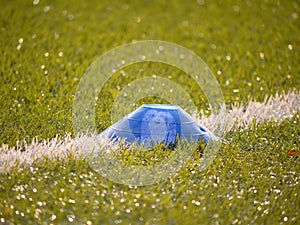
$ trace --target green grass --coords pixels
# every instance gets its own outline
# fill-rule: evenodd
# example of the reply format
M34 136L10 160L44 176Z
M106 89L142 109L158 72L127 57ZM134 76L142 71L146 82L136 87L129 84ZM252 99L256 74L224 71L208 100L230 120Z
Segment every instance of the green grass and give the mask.
M54 224L67 224L70 217L74 217L74 224L85 224L88 220L95 224L242 224L295 224L299 219L299 158L287 156L287 151L299 145L299 140L295 141L294 137L288 134L300 132L299 125L299 116L296 116L278 126L271 122L251 126L243 131L228 133L224 139L223 147L214 161L207 170L199 172L198 167L200 148L186 166L171 178L159 184L141 187L127 186L114 183L104 178L91 168L88 162L82 158L76 159L71 155L62 161L55 160L51 161L46 159L22 170L5 173L0 177L0 196L1 218L5 218L13 224L23 224L27 221L33 221L38 224L50 224L54 214L55 216ZM141 156L136 159L141 162L148 157ZM132 154L128 159L134 161ZM162 152L158 150L158 155Z
M157 39L174 42L192 50L204 60L216 76L221 86L226 103L240 102L247 103L250 97L261 101L267 95L285 92L294 88L300 90L300 4L296 1L205 1L204 6L194 1L144 1L134 0L127 3L120 1L42 1L37 5L33 5L33 1L0 1L0 144L15 146L17 140L46 139L72 132L71 113L74 94L81 77L92 62L107 51L122 44L137 40ZM188 165L172 178L156 185L141 187L130 187L117 184L105 179L90 167L86 160L71 155L62 161L45 159L20 171L12 170L0 175L0 223L4 220L12 224L68 224L74 216L73 224L84 224L90 221L95 224L296 224L299 219L299 156L288 157L287 152L292 149L299 150L299 111L294 117L281 123L267 122L242 130L230 132L226 134L219 154L207 170L198 173L196 166L202 151L200 147ZM161 64L145 63L126 68L126 76L117 73L109 80L99 98L97 112L99 132L110 124L109 120L111 103L120 92L116 86L124 87L136 77L162 73L182 86L193 98L197 107L206 110L207 104L200 90L192 80L180 77L182 72ZM141 161L145 156L150 164L152 159L169 155L161 147L155 152L138 156ZM161 99L142 99L140 104L146 101L161 101ZM124 160L130 162L133 156L129 153Z
M276 1L264 2L256 1L252 3L229 1L207 1L205 5L199 5L196 0L183 4L178 1L169 1L165 3L148 1L133 1L127 4L115 1L94 1L76 3L56 1L42 1L35 7L31 1L2 1L0 25L1 29L0 42L1 59L0 78L1 104L0 119L1 123L0 136L0 144L5 143L15 145L16 141L24 138L30 139L36 136L40 138L50 138L58 134L63 135L67 132L72 132L71 119L72 102L78 82L89 65L98 57L114 47L136 40L156 39L174 42L192 50L204 60L216 75L224 93L227 104L237 101L247 102L249 98L263 99L265 95L300 87L299 74L300 49L299 8L297 1ZM130 79L122 79L117 75L112 79L114 89L110 89L106 96L110 98L117 95L116 85L124 86ZM164 71L167 76L174 72L166 67L153 67L148 71ZM198 96L198 87L194 84L187 87L194 96ZM197 107L202 107L200 99L194 98ZM137 67L132 67L132 75L138 74ZM21 48L17 50L20 39L23 40ZM260 58L260 52L264 53L264 59ZM239 7L239 13L233 10ZM240 92L232 92L236 88ZM142 20L137 23L137 17ZM291 44L292 50L288 49Z

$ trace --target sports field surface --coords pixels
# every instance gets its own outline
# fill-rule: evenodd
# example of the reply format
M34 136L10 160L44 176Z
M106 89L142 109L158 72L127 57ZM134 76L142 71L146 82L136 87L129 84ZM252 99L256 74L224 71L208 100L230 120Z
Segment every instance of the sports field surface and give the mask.
M231 0L155 1L142 0L122 1L64 1L22 0L8 1L0 0L0 212L0 224L133 224L173 224L300 224L300 218L300 155L300 5L298 1L259 0L235 1ZM193 100L198 113L192 115L208 128L213 130L219 120L226 120L225 135L220 139L221 147L211 164L204 170L198 170L205 151L205 144L197 144L195 152L185 166L171 177L153 185L139 186L119 184L102 176L80 150L76 149L76 137L72 125L72 107L77 86L88 67L99 57L117 46L143 40L161 40L176 43L194 52L208 65L220 85L226 105L226 113L215 114L210 111L209 103L199 86L186 74L180 70L162 63L148 62L138 63L115 72L105 85L96 100L96 125L99 133L112 124L111 113L114 101L130 83L139 78L160 76L178 84ZM160 145L149 151L132 151L123 146L107 145L105 149L125 163L145 166L154 164L169 156L173 151ZM157 95L138 100L136 107L144 103L167 103ZM169 90L176 95L177 90Z

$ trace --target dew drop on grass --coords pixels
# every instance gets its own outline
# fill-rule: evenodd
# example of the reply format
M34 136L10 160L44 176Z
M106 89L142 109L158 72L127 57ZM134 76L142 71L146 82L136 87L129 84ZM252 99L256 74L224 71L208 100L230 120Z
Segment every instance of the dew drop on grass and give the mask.
M54 38L57 39L59 38L59 33L57 32L54 33Z
M260 58L263 59L264 59L265 56L263 52L260 52Z
M239 12L240 11L240 7L237 5L235 5L234 4L233 9L235 12Z
M72 14L68 14L67 19L68 17L69 22L70 21L74 20L74 15Z
M201 6L205 4L205 0L197 0L197 3Z
M125 212L127 213L131 213L131 210L130 209L126 209Z
M291 17L292 17L293 20L296 20L298 18L298 14L295 12L293 12Z
M75 221L74 220L72 217L68 217L68 221L71 222Z
M44 10L45 13L49 11L51 7L50 6L46 6L45 5Z
M54 221L56 219L56 215L53 214L50 218L51 221Z

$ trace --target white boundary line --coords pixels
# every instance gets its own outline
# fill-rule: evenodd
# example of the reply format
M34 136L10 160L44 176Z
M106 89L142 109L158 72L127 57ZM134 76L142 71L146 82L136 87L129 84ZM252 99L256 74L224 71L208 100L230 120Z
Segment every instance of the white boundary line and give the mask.
M289 118L295 114L300 112L300 90L293 90L285 94L272 96L270 97L266 96L264 102L260 103L256 101L249 101L248 105L245 105L237 103L233 104L225 114L224 113L207 117L202 116L200 120L202 124L212 131L219 122L220 121L227 120L226 129L227 131L232 130L237 122L240 126L245 128L253 121L254 117L258 123L272 119L275 121L280 122L282 119ZM31 166L36 160L46 158L61 159L65 157L71 152L77 156L84 153L75 149L76 144L76 140L71 138L71 134L67 134L64 138L56 137L50 140L44 140L40 141L34 138L31 143L28 144L24 141L18 141L15 147L10 147L4 143L0 149L0 172L8 171L12 168L20 165ZM102 146L103 150L109 150L116 147L112 143L107 140L100 140L103 142ZM87 138L88 143L88 137L81 137L82 138Z

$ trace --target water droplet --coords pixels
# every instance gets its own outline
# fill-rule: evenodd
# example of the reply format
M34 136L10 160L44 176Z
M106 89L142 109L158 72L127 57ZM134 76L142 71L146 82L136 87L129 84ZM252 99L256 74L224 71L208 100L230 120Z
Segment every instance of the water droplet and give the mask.
M136 16L138 17L134 17L134 18L136 22L136 23L140 23L142 19L140 18L142 17Z
M298 14L295 12L293 12L292 15L292 19L296 20L298 18Z
M39 0L33 0L33 5L38 5L39 4Z
M45 6L44 8L44 12L48 12L50 10L50 6Z
M293 47L290 43L288 46L289 50L292 50L293 48Z
M68 20L72 21L74 19L74 15L70 14L69 13L67 17L68 19Z
M129 209L124 210L127 212L125 213L130 213L132 211Z
M205 0L197 0L197 3L202 6L203 5L205 4Z
M260 58L263 59L264 59L264 53L262 52L260 52Z
M57 39L59 38L59 33L57 32L54 33L54 38Z
M233 9L235 12L239 12L240 11L240 7L237 5L235 5L234 4Z
M56 215L53 214L50 218L51 221L54 221L56 219Z

